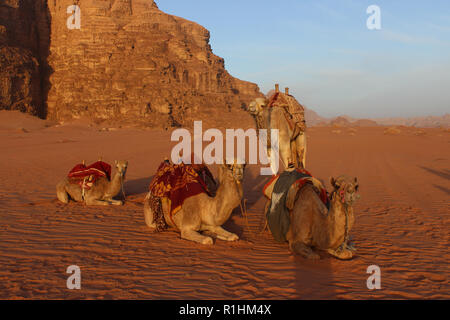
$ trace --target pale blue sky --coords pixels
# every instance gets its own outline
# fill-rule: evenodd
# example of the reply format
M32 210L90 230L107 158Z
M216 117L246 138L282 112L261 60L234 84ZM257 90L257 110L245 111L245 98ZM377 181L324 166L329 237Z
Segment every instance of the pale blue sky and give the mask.
M219 1L215 0L157 0L158 7L164 11L196 22L206 27L211 33L211 43L214 53L224 58L226 67L232 75L258 84L265 94L277 81L282 87L289 86L293 94L308 107L327 117L345 114L356 117L376 117L438 115L450 113L450 0L392 0L388 1L344 0L240 0ZM381 9L381 30L367 30L367 6L377 4Z

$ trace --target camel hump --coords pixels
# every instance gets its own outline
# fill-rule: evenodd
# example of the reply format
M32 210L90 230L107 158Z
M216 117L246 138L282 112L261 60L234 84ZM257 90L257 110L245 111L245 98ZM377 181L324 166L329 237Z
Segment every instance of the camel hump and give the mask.
M270 96L268 100L269 100L268 107L279 107L283 109L288 116L287 117L292 124L291 127L298 127L300 132L305 130L305 119L304 112L305 112L304 108L295 98L295 97L290 94L287 89L286 92L282 93L278 91L273 92Z

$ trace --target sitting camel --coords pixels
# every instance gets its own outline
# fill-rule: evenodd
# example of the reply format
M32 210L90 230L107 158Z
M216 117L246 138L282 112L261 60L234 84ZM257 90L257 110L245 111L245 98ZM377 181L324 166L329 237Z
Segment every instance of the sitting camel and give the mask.
M332 178L329 180L334 188L331 195L330 210L325 206L312 185L307 184L300 189L294 184L288 192L286 200L286 206L290 211L290 225L286 237L289 243L290 250L306 258L313 259L317 259L320 257L312 248L326 251L333 256L342 259L352 259L354 248L348 244L348 235L354 224L353 204L360 196L356 194L358 189L358 183L356 178L350 179L344 176L341 176L336 179Z
M236 164L236 160L234 164L223 164L219 166L219 173L218 177L219 183L215 196L211 197L205 193L201 193L184 200L180 210L171 217L169 213L170 208L169 201L163 197L161 203L165 221L171 227L178 229L181 234L181 238L208 245L213 244L213 239L200 233L205 231L212 233L219 239L229 241L234 241L240 239L237 235L227 231L221 227L229 218L234 208L238 206L243 196L243 190L242 183L245 164ZM157 226L154 220L154 213L151 207L150 200L151 194L149 193L144 201L144 213L146 225L152 229L156 229Z
M62 202L67 204L69 201L69 197L76 202L84 202L88 205L122 205L124 201L118 200L114 200L113 198L118 195L121 190L123 190L123 182L124 182L128 164L128 161L121 160L119 161L115 161L117 171L110 182L106 177L99 177L94 183L90 189L83 191L79 184L70 183L69 179L67 177L57 184L56 189L57 198Z

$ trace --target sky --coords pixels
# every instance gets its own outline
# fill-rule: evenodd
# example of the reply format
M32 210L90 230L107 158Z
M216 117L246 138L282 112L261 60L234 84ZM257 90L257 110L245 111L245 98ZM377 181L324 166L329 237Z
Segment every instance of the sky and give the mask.
M301 103L325 117L331 117L346 114L357 118L408 117L434 115L439 116L450 112L450 0L371 0L280 0L276 1L258 0L156 0L161 11L194 21L207 28L211 35L210 43L215 54L225 59L225 67L234 77L257 83L263 93L267 93L278 82L282 88L289 87L291 92ZM371 5L377 5L380 9L381 30L371 30L367 28L368 13L367 8Z

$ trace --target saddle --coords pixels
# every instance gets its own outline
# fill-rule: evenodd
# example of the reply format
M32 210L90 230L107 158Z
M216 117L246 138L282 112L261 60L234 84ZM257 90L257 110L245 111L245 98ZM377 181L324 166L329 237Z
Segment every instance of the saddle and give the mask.
M289 229L290 223L290 212L293 208L297 197L298 191L307 184L311 184L318 195L327 208L329 207L329 201L327 192L319 180L315 178L307 171L303 169L294 169L296 170L287 171L275 176L267 183L263 189L263 194L270 200L270 204L267 209L266 216L269 228L275 240L281 243L286 241L286 235Z
M284 112L285 117L290 127L294 131L291 139L293 140L300 134L305 133L306 127L304 112L304 108L293 96L286 92L284 94L276 90L269 98L268 108L277 107L281 108Z
M88 166L83 163L79 164L72 168L68 174L69 183L74 184L78 184L82 190L89 190L100 177L106 177L110 182L111 178L111 166L107 163L102 161L98 161Z
M154 213L154 222L156 223L158 232L164 230L167 226L163 213L162 202L168 202L169 216L174 225L173 217L180 209L185 200L201 193L205 193L212 197L212 194L208 188L206 183L203 177L208 176L214 181L213 175L209 170L206 165L200 164L172 164L166 160L161 163L154 177L150 183L149 190L147 198Z

